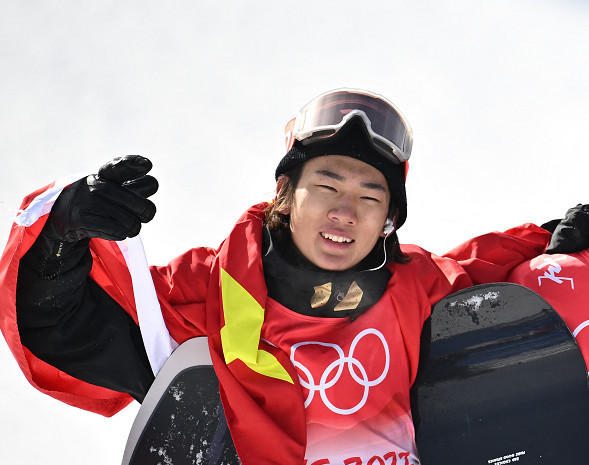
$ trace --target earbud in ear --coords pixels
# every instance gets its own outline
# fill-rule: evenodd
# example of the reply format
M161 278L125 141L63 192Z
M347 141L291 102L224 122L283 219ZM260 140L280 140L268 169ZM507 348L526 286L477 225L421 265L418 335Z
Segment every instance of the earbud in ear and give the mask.
M391 234L395 231L395 226L393 221L389 218L386 219L383 229L383 234L388 237Z

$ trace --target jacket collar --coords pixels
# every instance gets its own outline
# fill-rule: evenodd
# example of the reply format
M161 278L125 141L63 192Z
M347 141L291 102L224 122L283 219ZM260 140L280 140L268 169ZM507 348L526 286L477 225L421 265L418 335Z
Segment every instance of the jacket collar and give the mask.
M295 312L316 317L348 317L354 319L374 305L382 296L392 275L388 267L368 271L371 262L377 262L380 255L376 249L358 268L344 271L329 271L318 268L305 258L295 246L287 229L271 230L265 225L263 239L263 263L265 280L268 288L268 296Z

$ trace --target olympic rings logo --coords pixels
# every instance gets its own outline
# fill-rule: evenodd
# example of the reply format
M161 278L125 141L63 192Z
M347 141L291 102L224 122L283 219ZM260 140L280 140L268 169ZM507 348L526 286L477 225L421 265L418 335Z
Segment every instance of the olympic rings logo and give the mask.
M366 404L370 388L379 384L385 379L389 371L390 363L390 357L388 345L382 333L374 329L365 329L354 338L350 347L349 355L345 356L344 352L340 346L336 344L313 341L301 342L292 346L290 359L294 366L307 377L307 382L299 375L300 384L309 390L305 403L306 409L318 391L325 406L336 414L345 415L353 414L359 410ZM385 356L385 362L382 372L376 379L370 380L364 366L353 356L359 342L369 334L377 336L381 342ZM329 365L322 373L318 384L316 384L313 375L309 369L300 362L295 359L296 350L301 346L316 345L332 348L337 352L338 358ZM364 389L361 400L354 406L346 409L336 407L327 397L327 390L333 387L339 381L346 366L353 380ZM332 373L337 370L333 376Z

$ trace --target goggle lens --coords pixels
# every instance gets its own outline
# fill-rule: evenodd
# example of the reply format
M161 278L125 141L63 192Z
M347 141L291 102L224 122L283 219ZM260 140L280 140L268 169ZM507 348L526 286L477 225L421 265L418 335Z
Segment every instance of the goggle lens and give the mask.
M372 138L375 148L389 156L393 155L395 163L407 161L410 155L412 143L412 131L402 116L392 104L376 94L370 94L363 91L341 90L328 93L318 97L304 107L294 125L294 138L304 143L310 143L314 141L331 137L339 131L352 116L357 115L361 116Z

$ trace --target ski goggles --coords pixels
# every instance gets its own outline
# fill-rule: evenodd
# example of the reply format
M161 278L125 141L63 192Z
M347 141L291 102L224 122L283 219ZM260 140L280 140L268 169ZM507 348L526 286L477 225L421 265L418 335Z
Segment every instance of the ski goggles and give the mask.
M406 162L410 157L413 139L412 130L405 119L394 105L382 96L367 91L343 88L331 91L317 97L302 108L298 116L288 123L285 130L287 150L291 149L296 139L304 145L310 145L314 143L327 140L335 135L352 119L361 118L374 148L395 164Z

